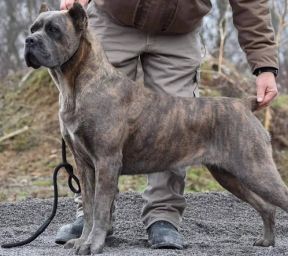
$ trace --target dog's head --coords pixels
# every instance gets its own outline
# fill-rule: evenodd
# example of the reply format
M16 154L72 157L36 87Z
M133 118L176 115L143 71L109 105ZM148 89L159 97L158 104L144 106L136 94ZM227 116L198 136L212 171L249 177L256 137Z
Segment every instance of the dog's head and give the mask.
M86 13L82 6L76 2L69 11L49 11L46 5L41 5L40 14L32 25L30 29L31 34L25 39L25 60L28 67L38 68L41 66L52 68L58 67L62 65L66 62L74 55L78 48L82 35L86 32L88 20Z

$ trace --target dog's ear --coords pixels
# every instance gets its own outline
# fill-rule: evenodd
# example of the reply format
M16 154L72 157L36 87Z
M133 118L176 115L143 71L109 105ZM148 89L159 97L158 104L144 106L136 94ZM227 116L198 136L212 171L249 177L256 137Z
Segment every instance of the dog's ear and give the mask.
M88 24L88 18L86 12L82 6L82 5L75 1L71 9L69 9L68 13L72 19L74 25L77 32L80 32L86 29Z
M48 5L44 2L45 3L42 3L40 7L39 14L43 12L45 12L49 11Z

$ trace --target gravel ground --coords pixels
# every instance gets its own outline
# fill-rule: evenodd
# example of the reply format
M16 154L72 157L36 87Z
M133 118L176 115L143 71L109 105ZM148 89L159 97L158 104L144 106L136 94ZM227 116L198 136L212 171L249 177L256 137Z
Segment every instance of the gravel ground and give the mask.
M252 246L255 238L260 235L262 228L262 221L256 212L249 206L227 193L194 193L186 195L188 206L183 218L181 231L184 235L188 245L184 251L170 250L154 250L149 248L146 233L139 217L143 202L140 194L134 193L125 193L120 195L117 205L117 218L114 225L115 231L113 236L107 239L106 246L102 255L137 256L147 255L154 256L195 255L199 256L218 255L278 255L288 255L288 215L281 210L277 211L277 225L276 229L277 237L275 248L258 248ZM26 238L40 225L49 214L52 206L52 200L33 199L15 203L0 203L0 244L15 239L20 240ZM58 212L54 220L45 232L31 244L19 248L7 249L0 248L0 255L5 256L24 255L22 256L47 255L59 256L73 255L73 250L66 250L53 242L56 231L63 224L73 220L74 214L74 205L72 199L62 198L59 204Z

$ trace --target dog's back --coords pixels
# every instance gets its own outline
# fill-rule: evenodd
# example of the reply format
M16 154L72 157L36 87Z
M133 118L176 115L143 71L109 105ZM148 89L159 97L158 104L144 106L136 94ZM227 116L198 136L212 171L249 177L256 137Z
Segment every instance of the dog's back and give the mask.
M129 174L130 172L137 173L148 173L156 170L160 171L187 165L199 164L211 161L225 161L227 156L231 151L239 148L242 140L250 137L252 141L256 140L264 147L270 144L269 135L251 111L256 110L258 105L255 97L251 97L243 99L237 99L221 97L213 98L186 98L174 97L167 94L157 94L147 90L139 90L132 102L130 108L134 110L137 104L138 114L134 121L131 118L129 124L129 134L124 144L123 153L123 169L122 173Z

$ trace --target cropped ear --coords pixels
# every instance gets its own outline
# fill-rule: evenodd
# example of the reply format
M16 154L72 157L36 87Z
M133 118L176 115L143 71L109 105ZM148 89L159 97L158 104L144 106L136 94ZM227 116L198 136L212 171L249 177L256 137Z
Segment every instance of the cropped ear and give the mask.
M42 3L40 7L39 14L43 12L45 12L49 11L48 5L44 2L45 3Z
M86 12L82 6L82 5L75 1L71 9L69 9L68 13L72 19L74 26L76 31L80 32L86 29L88 24L88 18Z

